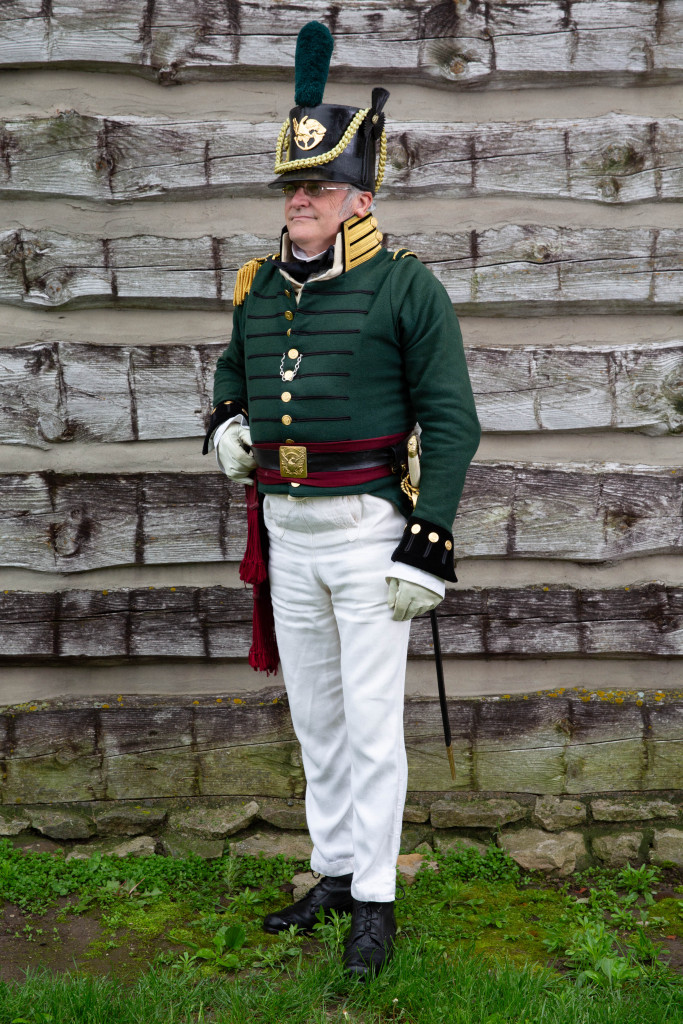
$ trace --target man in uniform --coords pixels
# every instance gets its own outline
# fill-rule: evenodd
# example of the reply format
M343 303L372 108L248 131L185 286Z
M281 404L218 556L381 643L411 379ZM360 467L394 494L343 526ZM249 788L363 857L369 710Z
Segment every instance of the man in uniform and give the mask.
M213 413L204 450L214 445L222 471L259 491L268 544L268 571L277 642L294 728L300 742L307 782L306 812L314 847L310 867L324 876L304 899L264 919L265 930L311 929L320 911L353 912L345 954L346 971L361 977L387 963L393 949L395 874L407 780L403 727L404 685L410 618L436 607L445 594L445 581L455 581L452 526L468 466L478 446L480 433L457 320L445 289L411 251L386 251L370 205L382 179L386 150L383 108L389 93L375 88L368 109L321 103L333 42L326 28L314 22L302 29L297 43L295 104L277 142L274 186L285 194L285 222L278 254L251 261L238 273L232 339L216 366ZM421 484L418 497L407 481L405 443L418 421L421 431Z

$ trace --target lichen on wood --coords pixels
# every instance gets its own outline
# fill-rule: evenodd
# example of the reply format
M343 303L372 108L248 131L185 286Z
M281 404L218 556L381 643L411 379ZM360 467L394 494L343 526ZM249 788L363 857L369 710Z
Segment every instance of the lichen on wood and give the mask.
M235 796L301 798L304 790L303 770L286 703L271 692L232 699L229 694L209 700L187 696L127 697L125 708L114 699L96 702L63 698L40 709L8 708L0 717L6 731L3 755L7 773L0 783L0 800L4 805L133 799ZM448 700L456 758L456 783L453 787L444 750L438 700L412 697L406 701L405 728L409 767L409 790L423 794L450 791L577 794L683 789L683 764L679 756L683 737L683 704L680 694L648 691L616 703L579 689L522 694L510 699L464 698ZM659 766L668 768L667 777L649 771L656 746L672 752Z

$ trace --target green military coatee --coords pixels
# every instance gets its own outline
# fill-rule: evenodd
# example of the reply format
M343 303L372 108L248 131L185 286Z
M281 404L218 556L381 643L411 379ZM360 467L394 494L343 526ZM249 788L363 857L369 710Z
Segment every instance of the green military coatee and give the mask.
M219 358L215 375L214 405L232 401L247 409L252 442L303 445L314 442L356 441L409 433L417 421L421 429L421 486L411 522L436 531L451 550L448 540L469 464L479 444L480 433L458 321L444 287L412 253L381 249L375 219L368 216L342 224L345 272L329 279L306 281L298 297L271 257L260 263L241 304L236 306L231 343ZM362 484L323 487L288 483L259 483L261 491L306 496L370 493L389 499L408 517L412 510L396 474ZM452 577L431 559L401 558L447 579ZM359 238L371 239L372 245L354 246L353 230Z

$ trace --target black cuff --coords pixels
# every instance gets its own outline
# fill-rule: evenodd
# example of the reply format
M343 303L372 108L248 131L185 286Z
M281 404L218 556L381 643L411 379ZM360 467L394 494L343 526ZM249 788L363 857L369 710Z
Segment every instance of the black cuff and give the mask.
M401 542L392 555L392 561L402 562L432 574L449 582L457 582L453 552L453 536L441 527L415 516L411 516L408 520Z
M219 404L212 412L204 440L202 454L205 455L209 452L209 442L212 435L215 430L220 424L233 417L242 414L248 421L248 416L241 403L233 401L226 401Z

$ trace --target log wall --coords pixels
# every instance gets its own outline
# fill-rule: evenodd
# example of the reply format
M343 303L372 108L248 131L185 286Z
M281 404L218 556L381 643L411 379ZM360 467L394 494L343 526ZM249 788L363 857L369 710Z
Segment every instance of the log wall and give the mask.
M0 802L105 800L192 795L300 796L304 778L282 695L267 713L262 678L245 676L251 603L234 571L244 546L245 498L200 453L216 358L229 338L235 273L244 260L275 250L281 222L280 200L262 189L272 173L274 140L292 101L294 40L304 17L299 2L126 0L111 6L85 0L33 4L11 0L0 7L0 702ZM682 736L676 690L683 690L683 491L679 436L683 430L683 0L525 3L358 0L345 6L310 0L304 15L327 23L337 39L326 99L366 106L373 84L389 86L387 172L376 210L388 246L413 249L444 284L459 315L484 434L454 526L459 581L439 610L461 788L524 792L582 792L683 787L676 774ZM415 622L411 637L407 723L412 791L449 789L427 666L432 643L425 622ZM123 691L94 707L82 698L85 671L99 695L114 674ZM197 708L240 691L230 713ZM634 678L648 680L641 694L618 700ZM514 727L497 709L514 692ZM222 696L207 697L207 680L220 679ZM666 687L671 710L662 708L657 687ZM12 704L23 678L26 703Z
M0 792L2 804L96 802L175 797L243 796L301 798L306 787L300 756L283 691L270 689L244 698L222 692L219 697L157 698L111 696L101 700L60 700L8 707L3 717L0 753L5 767ZM575 691L550 691L519 697L452 699L449 703L456 777L453 785L443 746L440 709L436 698L412 699L406 702L405 725L411 791L430 795L448 790L520 793L578 794L683 789L683 706L679 695L659 691L598 693L579 689Z

